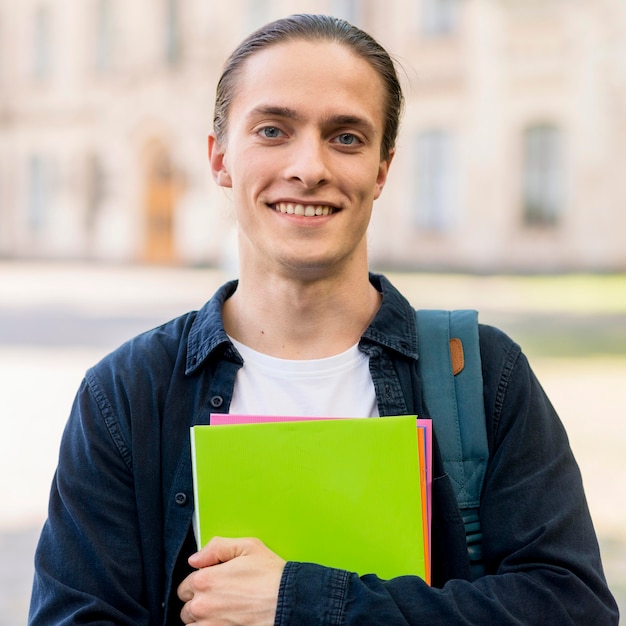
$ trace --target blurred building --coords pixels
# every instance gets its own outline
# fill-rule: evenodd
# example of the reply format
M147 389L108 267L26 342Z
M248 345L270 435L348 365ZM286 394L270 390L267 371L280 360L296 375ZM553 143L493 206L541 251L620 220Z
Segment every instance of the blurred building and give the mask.
M626 153L626 4L621 0L236 0L225 3L197 0L0 0L0 256L13 258L68 258L159 263L220 264L233 262L235 241L228 194L213 185L206 158L206 136L211 127L214 88L226 55L253 27L292 12L329 12L349 19L377 37L401 63L408 104L388 187L376 205L370 235L371 261L378 266L423 269L441 268L476 271L626 270L626 176L622 171Z

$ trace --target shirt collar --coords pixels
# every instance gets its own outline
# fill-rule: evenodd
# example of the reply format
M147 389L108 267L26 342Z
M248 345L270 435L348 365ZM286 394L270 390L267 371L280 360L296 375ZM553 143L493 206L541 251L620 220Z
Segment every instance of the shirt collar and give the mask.
M374 343L397 352L413 359L417 359L417 336L414 309L385 276L370 273L370 281L382 295L381 305L370 325L363 334L361 343ZM193 374L212 353L220 348L238 362L242 360L229 340L223 325L222 312L223 304L236 290L239 281L233 280L220 287L209 301L197 313L189 334L186 367L186 375Z
M382 295L382 303L372 322L363 334L362 341L369 341L395 351L409 358L418 359L417 342L417 333L414 309L406 299L391 283L384 275L370 274L370 281Z
M238 281L234 280L228 282L219 288L214 295L197 313L189 334L185 374L189 375L194 373L215 350L221 347L226 351L231 351L235 359L240 359L229 340L223 325L222 310L224 302L233 294L237 287Z

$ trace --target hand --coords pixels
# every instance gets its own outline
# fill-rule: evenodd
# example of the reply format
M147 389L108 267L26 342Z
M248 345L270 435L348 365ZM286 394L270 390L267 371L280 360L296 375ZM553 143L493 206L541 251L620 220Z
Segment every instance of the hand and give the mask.
M208 626L272 626L274 622L279 587L285 562L257 539L248 538L234 539L215 537L200 551L191 556L188 561L191 566L198 569L181 583L178 589L178 596L185 604L181 612L181 618L184 624L196 623Z

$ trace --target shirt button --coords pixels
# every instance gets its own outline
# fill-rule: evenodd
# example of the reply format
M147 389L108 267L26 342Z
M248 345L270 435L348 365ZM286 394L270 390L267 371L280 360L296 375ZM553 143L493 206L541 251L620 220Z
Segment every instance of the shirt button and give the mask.
M210 401L211 405L215 408L219 408L223 403L224 401L222 397L220 396L213 396Z
M185 505L187 501L187 496L184 492L180 492L176 494L174 498L176 503L177 504L181 506Z

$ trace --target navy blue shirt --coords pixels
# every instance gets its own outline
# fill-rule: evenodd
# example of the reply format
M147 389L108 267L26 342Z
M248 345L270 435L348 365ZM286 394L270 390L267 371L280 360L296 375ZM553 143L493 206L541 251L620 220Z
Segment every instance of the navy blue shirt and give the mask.
M238 284L226 283L200 311L189 313L131 340L89 370L80 386L62 439L59 461L51 492L48 517L36 553L30 620L31 625L94 624L140 625L179 624L176 588L189 570L186 559L195 549L191 527L193 507L189 426L208 423L210 412L228 412L236 374L244 362L226 336L220 310ZM412 575L385 581L372 574L363 576L314 564L289 562L283 571L275 625L538 624L618 624L617 606L607 587L579 473L563 427L518 346L498 330L481 325L480 340L490 457L480 505L486 575L471 583L464 530L450 481L443 471L435 434L432 539L432 587ZM380 415L429 414L422 402L414 311L408 302L383 276L371 275L371 281L383 296L381 307L359 343L368 356Z

